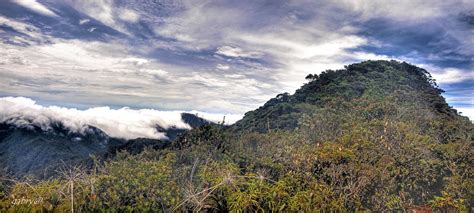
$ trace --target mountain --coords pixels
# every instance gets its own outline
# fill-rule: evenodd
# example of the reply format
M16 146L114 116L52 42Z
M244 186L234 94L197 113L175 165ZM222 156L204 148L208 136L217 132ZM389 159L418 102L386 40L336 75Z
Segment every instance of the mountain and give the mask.
M202 118L197 115L189 113L182 113L181 116L183 121L189 125L193 128L197 128L203 126L213 124L213 122L207 120Z
M59 167L79 164L88 166L92 163L90 156L94 155L100 157L112 156L118 151L127 151L131 153L137 153L142 151L145 147L149 146L156 149L161 149L168 146L171 140L190 129L184 129L173 127L165 129L157 125L157 131L164 132L168 139L163 140L140 138L129 140L109 137L105 132L93 126L85 126L82 132L73 131L64 126L60 121L52 122L48 128L32 124L22 126L18 126L9 121L0 124L0 167L17 176L32 175L48 177L56 172ZM185 123L194 128L204 125L212 123L195 115L187 113L183 113L182 118Z
M306 78L309 82L304 85L292 95L285 93L280 94L268 101L261 107L253 111L247 112L243 118L234 125L233 129L238 130L265 132L272 129L295 129L298 125L298 121L306 112L316 109L321 109L329 107L336 103L348 103L362 99L370 98L372 102L379 102L383 99L392 96L397 98L401 104L405 104L409 100L413 100L421 106L437 114L452 117L457 115L456 110L449 106L441 95L444 91L440 89L427 71L405 62L389 61L365 61L365 62L348 65L343 70L327 70L318 75L316 74L310 74Z
M0 124L0 163L2 168L6 168L11 173L21 176L27 174L32 174L49 176L55 172L59 167L74 164L87 164L90 156L94 154L99 155L106 153L111 146L117 146L124 141L111 138L100 129L90 126L85 127L83 133L75 133L57 123L52 129L46 131L37 126L19 127L3 123L5 124Z
M188 124L191 128L199 128L197 127L213 124L213 122L207 120L199 117L196 115L189 113L181 113L181 117L184 123ZM158 125L157 124L156 128L158 132L165 132L165 134L168 139L168 141L172 141L176 139L179 135L189 130L190 129L177 128L176 126L172 126L167 128L164 128Z
M113 155L120 151L126 151L132 154L137 154L143 151L146 147L150 147L154 149L162 149L167 148L180 136L185 133L189 131L189 129L185 129L179 128L172 126L166 129L158 125L157 124L156 128L158 132L165 132L165 134L168 139L166 140L161 140L145 138L140 138L129 140L123 144L112 148L109 153ZM211 125L216 125L212 122L207 120L190 113L181 113L182 120L187 124L193 129Z

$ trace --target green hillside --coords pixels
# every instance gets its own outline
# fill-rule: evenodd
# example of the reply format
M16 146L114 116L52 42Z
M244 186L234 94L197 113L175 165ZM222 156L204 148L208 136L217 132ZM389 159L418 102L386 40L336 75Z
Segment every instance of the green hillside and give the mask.
M428 109L437 115L456 116L456 111L449 107L441 95L442 91L436 84L427 71L404 62L388 61L368 61L347 66L342 70L328 70L318 75L309 74L306 78L309 82L296 91L293 96L286 93L280 94L256 110L246 113L244 118L234 126L240 130L251 130L265 133L269 129L294 129L302 115L316 109L333 108L335 104L341 107L349 103L367 100L374 104L394 97L402 106L415 101L418 106Z
M93 169L65 168L56 178L48 180L37 180L3 181L0 185L2 189L0 211L36 210L67 211L72 207L79 211L115 211L119 212L170 211L220 211L263 212L360 211L451 211L470 212L474 203L474 142L474 124L466 117L461 116L447 104L441 95L442 91L431 78L427 71L409 64L393 61L367 61L347 66L344 70L328 70L318 75L308 75L308 82L293 94L280 94L256 110L246 113L243 119L232 126L209 125L197 128L179 137L167 148L157 150L150 148L138 154L118 153L113 159L97 160ZM38 204L11 204L21 197L41 197L45 201Z

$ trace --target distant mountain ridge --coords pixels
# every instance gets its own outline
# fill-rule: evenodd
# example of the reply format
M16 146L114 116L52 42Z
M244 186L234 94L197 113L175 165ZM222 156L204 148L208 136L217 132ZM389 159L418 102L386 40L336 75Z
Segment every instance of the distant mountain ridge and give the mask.
M164 128L157 125L157 132L164 132L168 138L167 140L147 139L140 138L129 140L111 137L97 127L87 125L82 128L81 132L75 131L66 127L59 121L54 121L47 127L31 123L23 123L19 126L11 121L0 123L0 166L15 175L34 174L40 176L48 176L54 173L57 168L65 165L76 164L91 164L90 155L101 157L120 150L126 150L133 153L141 151L146 146L161 148L165 147L179 135L189 130L174 127ZM213 123L193 114L187 113L182 113L182 119L190 126L194 128Z
M110 147L123 143L122 140L111 138L100 129L90 126L86 127L83 133L78 133L70 132L65 128L61 128L57 127L52 130L46 131L37 126L19 127L6 124L0 124L0 130L1 134L0 143L0 165L5 168L10 172L16 175L31 174L44 175L48 176L61 166L71 164L85 164L90 155L100 155L107 152Z

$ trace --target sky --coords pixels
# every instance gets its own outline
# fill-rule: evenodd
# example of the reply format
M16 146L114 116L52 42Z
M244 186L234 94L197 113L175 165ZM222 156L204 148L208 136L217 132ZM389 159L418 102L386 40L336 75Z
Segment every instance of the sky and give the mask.
M384 1L352 0L325 1L303 0L241 0L237 1L173 0L0 0L0 97L27 97L17 102L28 102L31 106L60 107L85 111L105 107L110 110L131 109L135 110L148 109L164 111L193 111L238 116L256 108L281 92L293 92L303 84L307 74L341 68L345 65L371 59L392 59L405 61L427 69L446 92L444 96L449 104L474 120L474 0L431 0L427 1L411 0Z

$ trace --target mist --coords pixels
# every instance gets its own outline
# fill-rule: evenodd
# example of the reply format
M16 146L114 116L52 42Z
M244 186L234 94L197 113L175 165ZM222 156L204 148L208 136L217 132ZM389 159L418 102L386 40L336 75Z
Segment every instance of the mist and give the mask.
M90 125L100 129L112 137L128 139L132 139L140 137L158 139L166 139L165 133L160 132L156 129L157 125L165 129L172 127L184 129L191 129L191 127L182 120L181 113L185 112L194 114L200 117L213 122L222 122L223 117L226 116L226 124L232 124L242 116L233 114L229 115L208 113L196 111L162 111L151 109L132 109L125 107L118 109L112 109L106 106L102 107L95 107L83 110L76 109L57 106L44 106L37 104L33 99L22 97L2 97L0 101L0 123L7 123L20 127L37 126L46 131L52 128L51 124L55 122L60 122L72 132L82 133Z

